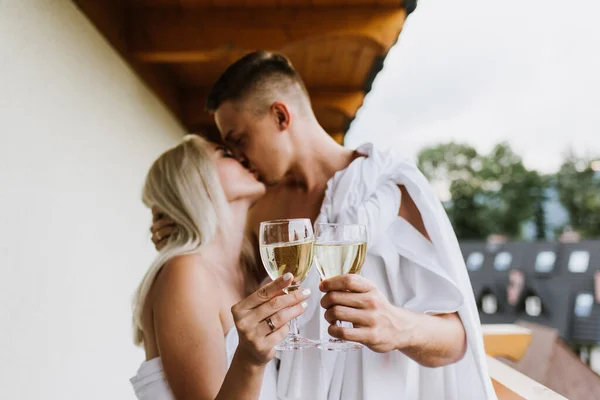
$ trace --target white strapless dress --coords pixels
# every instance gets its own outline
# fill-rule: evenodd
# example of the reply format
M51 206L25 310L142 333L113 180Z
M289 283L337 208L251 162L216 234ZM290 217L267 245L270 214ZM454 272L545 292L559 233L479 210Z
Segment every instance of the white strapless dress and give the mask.
M163 370L161 359L157 357L142 363L137 372L136 376L130 379L136 395L139 400L174 400ZM274 361L271 361L267 366L264 377L260 396L260 400L277 400L277 369ZM229 367L230 366L239 341L236 329L232 328L225 337L227 361Z

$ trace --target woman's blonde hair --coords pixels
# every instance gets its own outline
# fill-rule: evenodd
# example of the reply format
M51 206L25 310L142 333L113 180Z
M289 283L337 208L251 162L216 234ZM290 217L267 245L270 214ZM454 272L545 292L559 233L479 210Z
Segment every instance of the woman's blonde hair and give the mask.
M147 175L143 190L142 201L149 208L158 207L173 220L176 226L175 230L168 239L168 242L151 265L134 294L133 306L134 344L139 345L143 344L142 317L148 293L161 269L169 260L180 255L198 253L202 246L210 242L215 236L218 230L226 230L230 217L229 207L213 161L209 152L208 142L198 136L188 135L179 144L163 153L152 165Z

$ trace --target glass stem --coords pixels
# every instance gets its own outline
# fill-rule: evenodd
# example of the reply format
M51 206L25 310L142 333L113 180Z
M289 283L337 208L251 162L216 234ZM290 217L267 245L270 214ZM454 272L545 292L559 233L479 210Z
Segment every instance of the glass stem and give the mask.
M289 322L289 330L288 337L299 337L299 330L297 324L296 317ZM287 294L288 294L299 289L299 285L292 285L282 290Z
M299 330L297 324L296 318L295 318L290 321L289 326L290 330L288 335L291 336L295 337L299 336Z

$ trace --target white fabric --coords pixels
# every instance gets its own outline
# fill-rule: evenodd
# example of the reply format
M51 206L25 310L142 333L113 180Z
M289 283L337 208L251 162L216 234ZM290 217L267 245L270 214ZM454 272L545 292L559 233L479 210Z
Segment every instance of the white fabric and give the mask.
M466 400L497 399L487 371L479 318L469 278L455 235L445 211L433 192L428 182L415 165L400 158L392 151L377 151L369 143L356 150L367 156L356 159L348 168L335 174L329 182L324 201L317 222L348 223L366 224L368 228L368 254L361 274L373 282L392 304L418 312L431 313L449 313L458 311L467 333L468 348L465 357L455 364L439 368L422 367L399 351L377 354L368 349L340 354L323 352L299 354L283 353L279 377L279 395L283 398L331 400L390 400L394 399L425 400L453 399ZM323 318L323 311L319 306L319 296L313 296L306 313L300 318L301 334L311 338L327 339L327 323ZM402 195L397 185L404 185L420 212L431 242L424 237L406 221L398 216ZM316 292L319 279L314 269L305 284ZM300 369L305 376L296 377Z
M165 377L162 364L161 359L157 357L142 363L135 377L130 380L135 392L136 396L139 400L174 400L174 399ZM263 384L261 390L260 400L274 400L278 398L276 396L277 372L275 364L272 360L267 366L263 380ZM237 348L239 339L236 329L232 328L225 337L227 363L228 367L230 366L235 352Z

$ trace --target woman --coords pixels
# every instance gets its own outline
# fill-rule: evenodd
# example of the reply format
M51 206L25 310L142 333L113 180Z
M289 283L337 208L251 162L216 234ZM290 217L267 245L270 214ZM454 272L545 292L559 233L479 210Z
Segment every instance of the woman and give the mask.
M274 355L274 346L284 339L288 331L287 322L303 313L310 290L283 293L282 289L291 283L291 276L285 276L248 295L258 285L256 272L246 262L244 269L240 266L246 216L249 209L264 193L265 187L224 148L208 142L196 136L188 136L182 142L159 157L149 170L143 192L145 206L160 208L175 222L176 228L139 285L134 301L134 319L135 343L144 347L146 358L132 382L138 398L146 400L183 399L270 399L276 397Z

